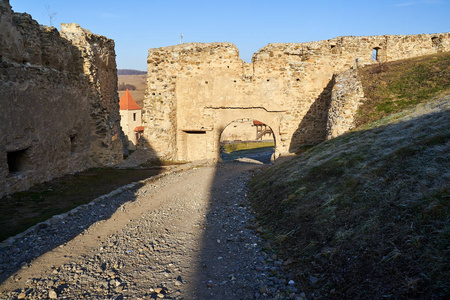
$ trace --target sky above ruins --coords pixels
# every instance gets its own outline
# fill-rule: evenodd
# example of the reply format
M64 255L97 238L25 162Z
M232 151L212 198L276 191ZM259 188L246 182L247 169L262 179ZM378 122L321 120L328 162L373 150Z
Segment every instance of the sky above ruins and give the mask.
M118 69L146 70L147 49L169 46L180 43L180 34L183 34L183 42L232 42L239 48L241 58L247 62L251 61L252 54L269 43L297 43L321 40L350 35L356 36L369 35L437 33L450 32L450 0L311 0L307 1L299 0L134 0L127 1L119 0L82 0L72 1L50 0L9 0L14 12L27 12L41 24L50 25L50 19L55 27L60 28L60 23L76 23L92 32L115 40Z

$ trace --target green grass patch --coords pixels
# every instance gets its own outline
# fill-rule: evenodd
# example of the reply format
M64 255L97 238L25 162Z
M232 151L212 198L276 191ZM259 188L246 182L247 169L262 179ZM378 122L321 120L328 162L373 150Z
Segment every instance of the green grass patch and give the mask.
M391 62L386 63L382 63L382 67L379 65L373 65L358 69L363 86L366 99L365 103L361 106L355 122L357 126L363 125L379 119L390 114L399 112L405 109L429 100L441 93L450 92L450 53L446 52L422 57Z
M231 153L236 151L247 150L262 148L269 147L274 147L276 143L272 142L238 142L240 143L236 143L224 144L222 147L223 151L227 153Z
M154 168L130 169L100 168L91 169L74 175L69 175L53 180L49 182L37 185L26 191L13 194L0 199L0 229L0 241L17 234L38 223L46 220L54 215L67 212L80 205L88 203L97 197L110 192L124 185L150 177L161 173L164 169Z

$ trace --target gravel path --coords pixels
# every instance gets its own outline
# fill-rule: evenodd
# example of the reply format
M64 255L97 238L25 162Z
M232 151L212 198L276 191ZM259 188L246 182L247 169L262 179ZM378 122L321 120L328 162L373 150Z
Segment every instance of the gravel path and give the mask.
M289 261L283 261L270 251L270 245L264 243L260 235L262 229L258 227L246 199L246 184L252 171L257 170L261 165L239 163L227 163L196 168L171 174L133 189L129 189L85 209L80 210L61 221L27 235L12 245L0 249L0 272L10 275L11 270L20 269L16 274L7 278L0 287L0 299L259 299L303 299L305 295L296 289L292 277L287 270ZM102 220L102 214L110 216L107 220ZM80 233L80 227L85 229Z

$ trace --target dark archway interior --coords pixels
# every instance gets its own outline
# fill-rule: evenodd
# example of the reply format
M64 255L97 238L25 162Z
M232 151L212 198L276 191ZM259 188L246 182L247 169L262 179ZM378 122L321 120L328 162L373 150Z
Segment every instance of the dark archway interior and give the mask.
M274 134L271 128L266 124L257 120L249 119L240 119L232 122L225 127L220 136L220 156L223 161L232 161L236 160L240 161L244 160L249 162L270 163L275 150L275 141Z

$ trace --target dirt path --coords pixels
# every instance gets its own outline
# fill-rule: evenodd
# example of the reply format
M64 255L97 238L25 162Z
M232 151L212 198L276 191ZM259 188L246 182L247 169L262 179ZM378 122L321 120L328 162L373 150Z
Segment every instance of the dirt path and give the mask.
M96 223L70 241L41 256L9 278L0 287L0 299L49 297L87 299L139 299L163 298L170 299L249 299L291 295L297 292L289 275L283 273L283 261L262 250L261 238L254 230L253 216L246 202L245 184L249 177L248 171L262 167L258 165L239 163L229 163L215 166L196 168L167 176L143 186L131 193L123 193L115 197L129 197L129 201L124 204L107 220Z

